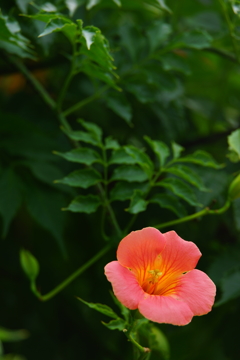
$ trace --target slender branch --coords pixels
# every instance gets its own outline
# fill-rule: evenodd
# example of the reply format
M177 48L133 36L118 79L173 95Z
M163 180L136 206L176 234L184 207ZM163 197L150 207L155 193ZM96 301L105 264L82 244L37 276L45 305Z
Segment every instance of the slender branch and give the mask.
M84 272L92 265L111 249L112 245L113 244L109 244L105 247L94 256L71 275L51 291L45 295L41 295L36 289L35 285L31 284L31 288L34 294L42 301L47 301L54 297L56 295L66 287L72 282L81 274Z
M130 341L131 341L134 346L142 353L145 354L150 352L150 349L145 347L143 347L135 340L131 334L132 333L128 334L128 331L126 331L125 334L129 340Z
M154 226L155 228L160 229L170 226L175 225L195 219L209 214L214 215L218 215L223 213L230 207L231 203L232 202L228 199L223 207L219 209L215 210L210 210L208 207L194 214L178 219L164 223L160 224Z
M232 54L228 52L224 51L220 49L209 47L211 48L204 48L203 51L205 51L213 53L218 55L231 61L235 63L238 63L238 59Z
M104 85L100 90L96 92L92 95L77 103L68 109L63 112L64 117L69 115L77 110L81 109L81 108L95 100L101 96L103 92L105 92L110 86L108 85Z
M45 89L41 84L32 74L27 68L21 61L17 60L12 56L8 56L8 58L13 65L18 69L20 70L20 72L24 74L24 75L33 86L38 92L44 101L54 110L56 109L56 105L55 101L51 98Z

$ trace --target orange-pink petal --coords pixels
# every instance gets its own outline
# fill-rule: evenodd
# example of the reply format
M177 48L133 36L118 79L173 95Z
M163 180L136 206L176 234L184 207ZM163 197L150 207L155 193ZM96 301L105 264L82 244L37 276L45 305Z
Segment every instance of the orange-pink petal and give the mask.
M216 293L216 286L208 276L203 272L199 270L195 269L182 276L179 287L177 291L179 298L186 302L194 314L195 315L203 315L211 311L214 301Z
M187 303L171 296L146 295L146 298L142 299L139 304L139 310L142 315L148 319L160 323L166 323L176 325L185 325L189 323L192 319L193 315L194 315Z
M120 265L118 261L112 261L105 266L105 274L108 280L112 283L113 291L118 300L125 306L130 309L133 310L138 308L138 305L141 299L144 295L144 292L138 283L134 275L131 271L124 267Z
M198 261L201 256L201 253L196 245L192 242L183 240L175 231L169 231L169 232L162 234L166 240L166 245L164 249L161 254L162 264L162 271L165 273L181 273L189 271L195 268Z
M162 233L158 230L154 228L149 227L141 230L131 232L130 234L123 238L119 245L117 252L117 257L119 262L122 266L134 269L140 269L145 270L155 262L157 256L161 253L165 246L166 242L165 238Z

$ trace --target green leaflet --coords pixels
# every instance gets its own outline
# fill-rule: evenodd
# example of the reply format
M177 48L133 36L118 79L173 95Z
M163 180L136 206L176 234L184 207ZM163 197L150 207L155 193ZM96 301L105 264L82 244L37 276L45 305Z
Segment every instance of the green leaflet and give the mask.
M62 210L67 211L84 213L88 213L89 214L95 212L100 205L101 203L99 196L91 195L92 194L84 196L85 195L80 195L73 200L72 201L67 208L63 208Z
M6 16L3 16L0 11L0 47L11 54L16 55L22 58L26 58L35 59L35 54L33 50L29 40L21 34L21 28L16 20Z
M105 138L105 149L111 149L116 150L120 148L120 146L117 140L113 139L110 135L109 137Z
M66 134L71 140L80 141L85 142L83 143L88 143L92 145L98 146L102 146L101 145L94 135L90 133L82 131L71 131L64 129L63 130Z
M202 180L193 170L186 166L182 165L178 164L180 165L175 165L167 168L163 171L170 173L179 177L183 179L196 187L202 191L208 191L204 184L203 184Z
M118 315L108 306L103 304L97 303L91 303L87 302L80 298L76 298L79 300L90 308L95 310L103 314L115 319L119 319Z
M232 162L236 162L240 161L240 129L238 129L231 133L228 137L228 141L229 149L230 153L227 155L230 159Z
M116 183L116 184L110 192L110 200L113 201L117 200L122 201L124 201L132 198L133 195L135 190L139 190L143 193L148 191L149 187L149 184L147 183L125 182L120 181Z
M223 167L223 165L217 163L214 159L210 154L206 152L201 150L198 150L194 152L194 153L181 158L176 159L175 162L185 162L192 163L203 166L210 167L217 169L219 169Z
M155 184L158 186L164 187L172 192L193 206L203 206L197 201L196 196L192 189L192 188L182 181L178 179L172 178L167 178Z
M170 151L167 145L164 143L160 141L155 141L146 136L144 138L157 156L161 167L164 166L165 163L167 158L170 154Z
M55 183L59 183L71 186L76 187L84 188L85 189L98 183L102 180L101 174L95 170L91 168L87 168L85 169L77 170L71 173L67 176L60 180L55 180Z
M155 203L159 205L160 207L169 209L170 210L176 214L179 218L183 217L187 215L185 208L181 203L177 197L178 196L174 196L167 194L155 194L149 199L149 203Z
M136 165L124 165L115 169L113 174L110 180L112 181L117 180L124 180L130 182L143 182L147 180L148 179L148 175L138 166Z
M86 129L84 130L87 130L100 144L102 140L102 130L99 126L94 123L85 121L81 119L76 120Z
M124 319L119 318L118 319L112 320L108 323L103 322L101 323L109 329L112 330L117 330L121 331L125 329L126 327L126 321L122 320Z
M85 164L86 165L91 165L96 162L102 162L102 161L99 154L95 151L89 148L78 148L65 153L63 153L55 151L54 154L58 155L67 160L72 162Z
M173 158L175 159L180 158L178 157L182 154L180 153L185 149L182 146L174 142L173 141L171 145L172 145Z
M143 197L143 195L141 191L139 190L135 190L133 196L132 196L129 208L127 210L129 213L134 214L136 214L145 211L147 207L148 201L146 201Z
M137 163L136 159L126 152L125 148L123 147L122 147L118 149L114 150L111 157L109 161L109 164L135 164Z

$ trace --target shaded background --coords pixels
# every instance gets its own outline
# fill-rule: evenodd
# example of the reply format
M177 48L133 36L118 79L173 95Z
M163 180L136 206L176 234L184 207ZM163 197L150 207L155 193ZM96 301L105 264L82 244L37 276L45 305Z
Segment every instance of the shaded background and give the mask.
M72 48L63 33L57 32L38 39L46 24L37 20L20 17L19 13L34 14L37 10L25 0L1 1L2 14L18 21L23 35L31 41L35 60L17 54L7 47L4 38L0 42L0 206L2 239L0 243L0 326L9 329L26 329L30 335L25 341L3 343L5 354L20 354L18 360L63 359L132 359L132 348L122 333L108 330L101 323L107 317L88 308L77 300L78 296L90 302L104 303L114 307L109 293L110 287L103 273L104 264L116 258L114 248L63 291L47 303L42 303L31 293L28 282L20 267L19 250L26 247L38 260L41 268L37 283L43 295L48 292L101 249L105 244L100 231L101 210L91 215L59 211L79 192L74 188L52 183L77 168L74 164L68 162L53 154L54 150L63 152L71 149L72 145L60 128L58 117L46 104L12 61L23 62L33 76L37 78L55 101L69 70L68 56ZM227 190L233 174L239 172L239 163L229 161L227 137L240 126L240 91L238 34L240 22L237 8L233 9L228 1L224 3L236 37L237 49L233 47L221 1L205 0L187 1L169 0L166 5L173 11L156 8L154 2L123 1L121 9L112 1L102 1L87 10L85 1L51 1L56 10L68 16L71 4L75 4L72 20L83 19L84 26L91 25L99 27L108 40L124 98L123 102L114 102L117 91L110 87L95 100L70 115L68 119L73 128L77 128L76 121L79 117L97 124L103 129L104 136L112 136L122 144L133 144L140 147L146 147L143 136L169 143L174 141L184 147L187 154L199 149L208 151L225 168L218 170L208 168L192 167L210 189L209 193L196 192L199 201L205 205L221 207L227 199ZM226 213L218 216L209 216L164 230L175 230L182 238L195 242L204 255L197 266L214 280L218 287L217 301L225 294L227 301L205 317L195 317L189 326L179 327L164 324L158 325L169 341L172 360L233 360L239 358L240 349L238 338L240 318L240 271L239 267L240 253L240 203L238 198ZM102 86L101 81L79 72L71 82L64 101L64 109L92 95ZM151 203L146 212L139 214L132 230L172 220L176 217L169 211ZM124 211L130 203L117 201L113 205L119 224L123 227L132 216ZM156 62L152 63L150 57L159 46L160 51ZM173 41L181 43L172 50L164 51ZM194 208L185 204L188 214L194 213ZM46 10L44 2L38 1L37 6ZM191 40L182 38L186 32L190 32ZM112 234L113 230L108 222L107 232ZM153 355L151 359L161 359L160 355Z

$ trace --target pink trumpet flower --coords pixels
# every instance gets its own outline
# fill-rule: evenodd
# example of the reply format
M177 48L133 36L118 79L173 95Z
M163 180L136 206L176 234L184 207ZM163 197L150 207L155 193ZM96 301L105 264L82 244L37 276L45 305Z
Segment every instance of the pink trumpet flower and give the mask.
M186 241L179 237L175 231L170 231L163 234L158 230L152 227L148 227L137 231L133 231L120 241L117 251L117 257L118 261L112 261L105 266L105 273L107 278L112 284L114 293L117 298L123 305L132 310L138 309L141 314L148 319L160 323L167 323L175 325L186 325L192 320L193 316L199 315L203 315L211 311L216 292L216 286L209 277L202 271L195 269L196 264L201 256L201 253L196 245L192 242Z

